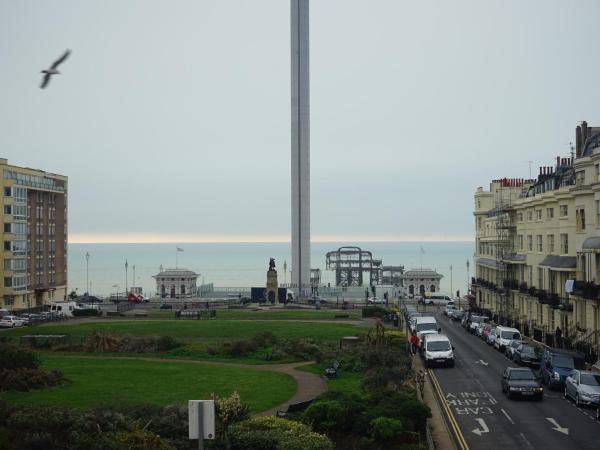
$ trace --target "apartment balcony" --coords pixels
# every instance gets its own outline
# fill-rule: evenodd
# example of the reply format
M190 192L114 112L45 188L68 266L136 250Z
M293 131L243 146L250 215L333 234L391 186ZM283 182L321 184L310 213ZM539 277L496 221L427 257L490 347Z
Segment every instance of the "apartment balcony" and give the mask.
M503 283L504 288L514 290L519 290L519 284L518 280L514 279L510 280L504 280Z
M576 280L574 284L574 289L573 294L582 297L586 299L593 299L595 300L600 299L600 285L593 282L585 282Z

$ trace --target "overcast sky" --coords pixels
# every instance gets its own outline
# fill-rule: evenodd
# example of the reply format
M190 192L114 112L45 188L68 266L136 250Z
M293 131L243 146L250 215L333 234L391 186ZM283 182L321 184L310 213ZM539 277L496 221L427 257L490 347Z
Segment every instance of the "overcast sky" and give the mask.
M0 0L0 155L12 164L37 168L69 176L69 241L207 241L290 240L290 8L288 0L138 0L86 1ZM550 165L557 155L567 156L578 120L600 125L598 1L482 1L319 0L310 2L312 235L314 240L471 239L473 194L477 186L486 186L493 177L528 177L530 159L536 175L538 165ZM39 88L40 72L68 48L73 52L45 91Z

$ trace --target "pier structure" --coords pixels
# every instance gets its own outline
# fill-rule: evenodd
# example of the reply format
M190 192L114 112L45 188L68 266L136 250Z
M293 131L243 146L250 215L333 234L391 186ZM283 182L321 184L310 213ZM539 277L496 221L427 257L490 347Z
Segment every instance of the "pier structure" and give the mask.
M353 246L345 246L326 254L326 269L336 271L335 280L336 286L363 286L365 275L369 276L369 285L376 285L381 283L382 275L382 260L373 258L372 252Z

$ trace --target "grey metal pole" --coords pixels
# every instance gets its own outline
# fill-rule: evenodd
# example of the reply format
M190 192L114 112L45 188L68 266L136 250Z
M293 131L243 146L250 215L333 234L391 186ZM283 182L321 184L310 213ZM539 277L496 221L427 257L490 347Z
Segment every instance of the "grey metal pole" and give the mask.
M89 284L89 259L90 257L89 252L86 252L85 259L86 257L86 292L88 295L88 297L90 293Z
M200 450L204 450L203 435L204 437L203 422L203 403L199 403L198 418L198 449Z

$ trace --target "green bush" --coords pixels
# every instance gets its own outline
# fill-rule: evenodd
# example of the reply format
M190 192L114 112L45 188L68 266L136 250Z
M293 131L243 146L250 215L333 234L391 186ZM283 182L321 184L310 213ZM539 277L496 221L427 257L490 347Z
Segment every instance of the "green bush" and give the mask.
M367 405L366 398L353 393L349 394L338 391L328 391L317 398L303 413L303 419L307 422L311 424L316 431L323 432L335 431L338 432L351 432L356 422L362 414Z
M368 306L370 307L366 307L362 308L362 317L365 318L371 318L375 317L378 318L382 318L389 314L391 312L385 308L380 307L376 306Z
M28 391L33 389L37 389L55 386L62 384L64 380L62 373L57 370L47 371L39 369L20 368L18 369L0 369L0 391L16 390L17 391Z
M234 425L230 428L229 437L231 445L231 450L254 450L258 449L265 450L334 450L331 442L326 436L313 432L309 426L299 422L292 421L277 417L271 416L269 417L258 417L247 420Z
M182 343L170 336L124 336L118 347L118 352L135 353L149 353L169 351L182 346Z
M123 339L122 335L110 331L98 330L93 330L84 337L83 346L84 351L89 352L116 352L118 349Z
M304 413L304 417L317 429L325 432L337 429L345 425L346 417L346 410L340 402L336 400L326 400L316 402L310 405Z
M0 346L0 369L6 369L11 370L23 368L30 369L35 369L39 367L40 361L36 354L28 350L8 344L1 343Z
M123 450L176 450L176 447L169 444L162 439L158 435L151 433L138 430L136 430L129 432L121 432L116 434L114 441L120 446L119 448Z
M374 419L370 423L371 428L370 435L377 443L384 443L400 435L403 429L401 420L385 417L379 417Z
M77 317L86 316L98 316L100 312L96 309L92 308L87 308L85 309L76 309L72 311L73 316Z

